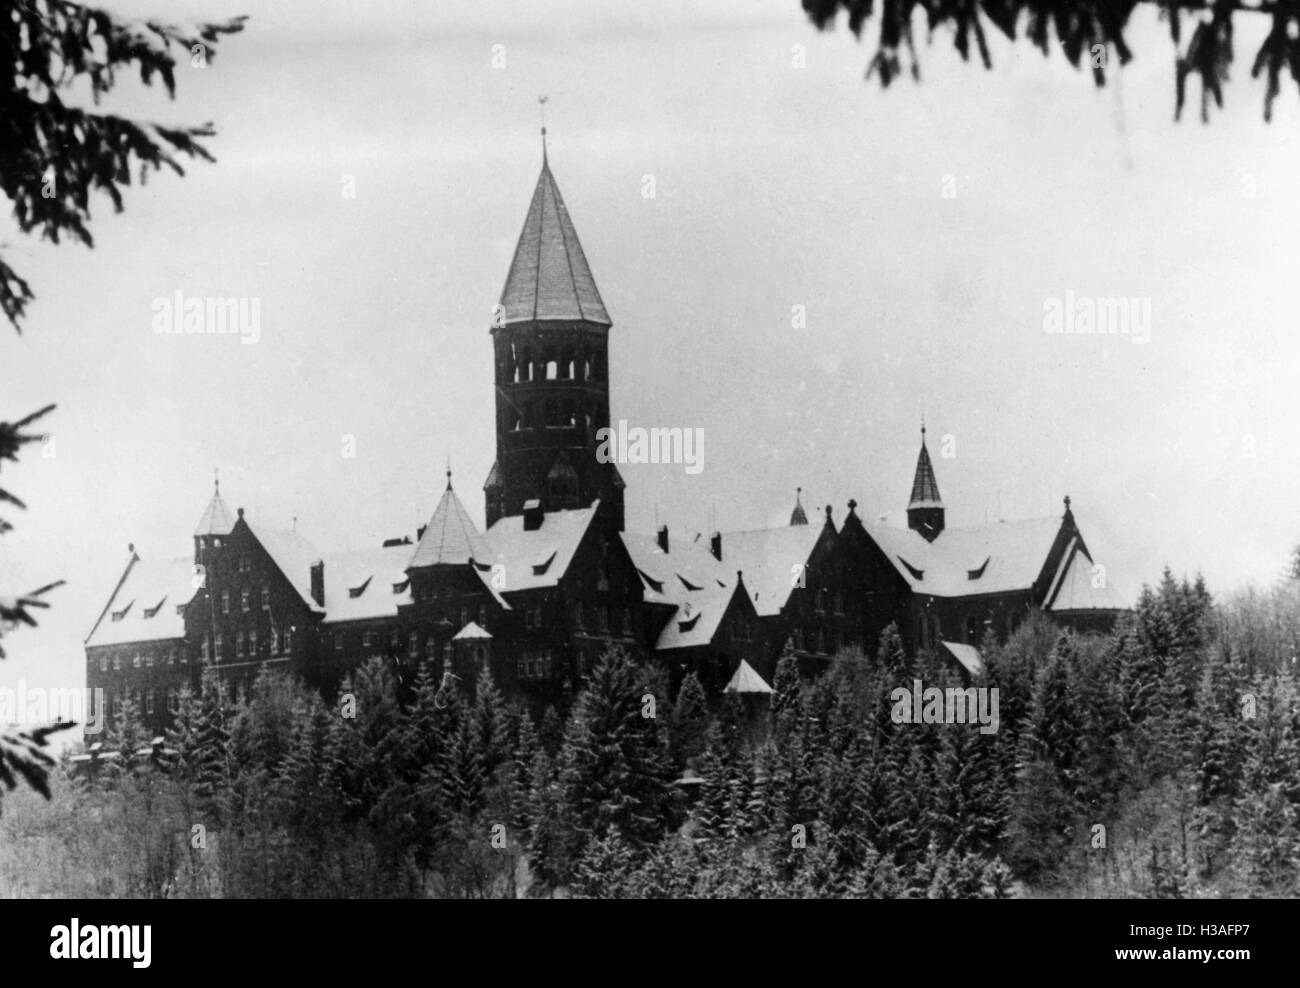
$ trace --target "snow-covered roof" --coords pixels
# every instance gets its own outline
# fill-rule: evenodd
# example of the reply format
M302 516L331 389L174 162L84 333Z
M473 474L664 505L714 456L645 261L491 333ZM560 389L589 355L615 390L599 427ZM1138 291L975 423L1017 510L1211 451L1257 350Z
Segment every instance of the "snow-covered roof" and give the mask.
M967 644L945 641L940 642L964 668L973 676L979 675L983 670L982 658L976 647Z
M202 515L194 533L197 536L215 535L220 536L228 535L234 526L236 520L217 491L205 509Z
M665 625L656 643L656 649L660 651L710 644L736 591L737 583L734 570L730 571L713 556L707 545L694 541L674 545L670 539L668 553L663 552L656 537L621 533L621 537L642 582L645 602L675 604L678 610Z
M306 539L297 533L258 528L249 525L250 531L267 552L280 570L294 587L305 604L318 613L326 610L316 603L311 594L311 567L322 558L322 554Z
M481 536L452 487L449 478L447 487L409 560L409 569L435 565L463 565L471 558L481 558L488 552Z
M735 672L725 688L724 692L759 694L769 694L773 692L771 687L753 668L747 661L741 659Z
M491 639L493 636L487 631L475 622L471 621L466 624L457 634L453 636L453 641Z
M767 529L721 533L722 565L734 575L736 571L742 571L744 583L758 615L762 618L777 615L786 603L803 567L807 563L825 525L793 525Z
M499 589L506 593L555 586L566 572L577 549L597 512L599 500L587 508L548 512L543 515L541 525L535 529L525 530L523 514L501 517L482 538L488 551L488 558L473 557L474 566L485 582L489 580L495 566L502 566L503 585Z
M133 553L124 576L104 612L85 642L89 647L183 638L185 630L183 617L177 611L177 606L188 603L195 594L193 559L142 560Z
M932 543L911 529L879 523L864 523L864 527L913 591L939 597L956 597L1029 588L1039 578L1063 522L1059 516L1008 522L1000 521L980 526L945 528Z
M1054 612L1064 612L1086 610L1122 610L1128 607L1106 578L1104 570L1100 570L1094 579L1094 563L1083 551L1076 537L1065 554L1048 597L1047 610Z
M411 551L409 543L394 546L327 554L324 558L325 624L396 616L398 607L410 603L412 598L406 570Z

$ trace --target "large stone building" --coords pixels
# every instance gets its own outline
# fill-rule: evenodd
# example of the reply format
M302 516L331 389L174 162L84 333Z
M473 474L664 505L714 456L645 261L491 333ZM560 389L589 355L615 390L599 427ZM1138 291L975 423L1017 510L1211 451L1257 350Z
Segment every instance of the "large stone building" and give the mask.
M695 669L709 690L764 690L788 641L811 667L850 644L873 650L883 628L896 621L909 648L942 648L973 672L984 634L1002 636L1034 609L1080 627L1105 627L1123 607L1097 573L1068 505L1062 517L950 529L923 436L905 527L863 523L853 501L838 528L828 505L819 524L811 524L798 495L787 527L673 539L666 526L650 537L624 532L624 482L615 464L598 455L597 431L610 424L609 345L611 324L546 156L491 327L495 381L496 460L484 485L486 530L480 533L453 487L451 474L428 523L411 538L393 539L373 549L324 554L299 534L253 526L240 508L232 514L217 486L194 531L192 554L176 560L143 560L131 549L123 573L86 640L88 686L103 688L112 712L130 695L151 727L163 727L183 685L195 686L207 662L238 692L264 668L284 668L329 694L349 672L378 655L405 678L424 660L467 681L488 666L504 691L539 705L573 694L602 651L614 643L666 663L674 682Z

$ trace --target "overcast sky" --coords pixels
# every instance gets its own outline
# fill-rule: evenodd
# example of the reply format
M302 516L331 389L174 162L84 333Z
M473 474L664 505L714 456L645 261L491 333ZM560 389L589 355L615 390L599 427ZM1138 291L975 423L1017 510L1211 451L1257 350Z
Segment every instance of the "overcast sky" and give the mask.
M1060 59L997 44L993 72L960 63L946 35L921 48L923 80L883 91L862 77L871 52L843 30L817 35L794 0L635 4L530 2L310 4L110 2L123 13L253 17L206 70L181 69L175 104L125 75L107 109L164 121L215 122L217 161L128 190L124 214L95 203L95 249L39 244L0 220L0 247L37 293L21 337L0 331L0 418L11 420L54 400L52 458L31 447L3 481L31 505L0 545L0 575L6 590L66 578L40 631L8 637L0 684L84 681L83 641L126 560L128 542L147 557L186 555L218 465L227 501L267 527L297 527L324 550L375 545L424 523L440 495L447 456L466 507L482 523L482 483L494 457L490 320L541 163L537 95L549 94L550 160L611 317L612 416L638 425L703 428L706 467L627 466L629 529L651 531L658 520L681 534L785 522L798 484L810 508L858 499L866 516L905 508L924 414L950 524L1058 513L1068 493L1090 546L1123 588L1154 580L1166 562L1178 573L1203 571L1216 593L1273 581L1300 533L1295 259L1300 253L1296 94L1285 88L1270 126L1261 121L1262 86L1246 72L1264 27L1241 15L1227 107L1203 127L1194 82L1188 118L1173 124L1173 55L1165 26L1140 18L1131 34L1137 60L1102 91ZM261 339L155 335L151 304L174 293L260 298ZM1044 301L1066 295L1150 299L1150 341L1045 334ZM807 327L792 327L793 306L806 306Z

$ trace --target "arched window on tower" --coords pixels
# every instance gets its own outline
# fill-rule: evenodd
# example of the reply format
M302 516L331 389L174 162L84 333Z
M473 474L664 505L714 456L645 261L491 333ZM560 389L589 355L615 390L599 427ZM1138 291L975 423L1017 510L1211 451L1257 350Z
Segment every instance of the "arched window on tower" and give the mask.
M572 379L574 375L574 360L572 351L567 350L563 352L561 359L560 372L561 379Z
M584 356L583 365L583 381L589 381L592 377L592 364L589 356Z
M545 380L557 380L559 371L558 368L558 362L553 358L553 354L547 355L553 359L547 359Z

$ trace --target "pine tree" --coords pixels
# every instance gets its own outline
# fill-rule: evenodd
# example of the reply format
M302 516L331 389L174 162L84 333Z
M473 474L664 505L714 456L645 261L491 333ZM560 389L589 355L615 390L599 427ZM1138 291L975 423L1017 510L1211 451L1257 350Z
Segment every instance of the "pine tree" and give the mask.
M613 828L636 847L656 842L673 824L676 817L676 794L665 734L657 717L643 715L642 689L638 688L636 670L625 652L615 647L603 654L576 703L566 730L560 761L560 782L566 811L573 824L575 851L594 835Z
M709 718L705 692L695 671L690 671L683 677L672 713L670 740L672 758L678 767L684 767L704 751Z
M193 779L193 790L200 808L219 822L232 780L232 772L228 750L227 711L223 687L215 667L206 664L201 674L197 716L195 718L190 749L184 755Z
M769 733L779 748L784 746L800 717L801 703L801 681L796 654L791 642L787 640L775 671L773 692L771 696L769 710Z

